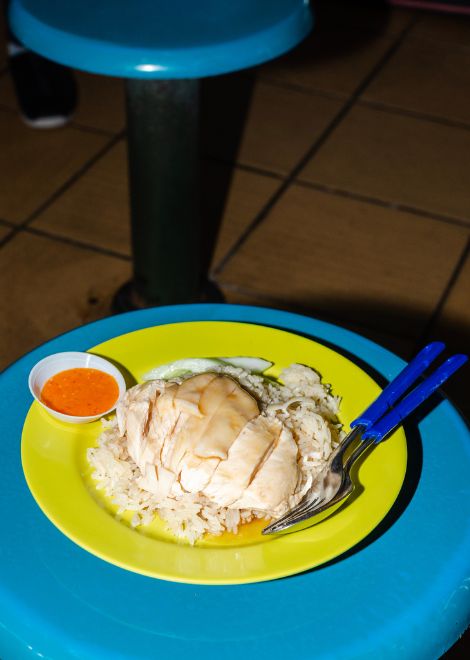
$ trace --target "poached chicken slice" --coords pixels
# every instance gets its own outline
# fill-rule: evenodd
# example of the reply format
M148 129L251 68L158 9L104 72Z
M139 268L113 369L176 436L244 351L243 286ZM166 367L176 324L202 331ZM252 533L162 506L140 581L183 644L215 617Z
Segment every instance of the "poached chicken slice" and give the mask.
M205 458L217 457L221 459L226 459L230 447L247 422L259 415L259 405L252 395L240 387L236 381L226 376L220 376L209 385L201 397L201 410L209 419L203 434L195 445L194 452L198 457Z
M182 456L179 466L181 483L184 489L193 493L202 491L209 482L221 459L226 458L228 450L248 421L259 414L259 408L255 399L238 385L232 378L225 376L218 376L207 387L201 395L200 408L204 416L201 420L189 420L187 425L190 432L191 438L187 443L187 452Z
M160 498L177 497L185 492L201 493L217 506L238 509L255 509L271 512L294 493L299 477L297 459L298 449L292 434L279 420L261 415L257 401L232 378L223 374L205 373L187 378L181 383L161 381L152 381L129 390L117 411L119 429L126 438L129 454L140 469L139 486Z
M127 446L129 454L139 467L152 460L152 452L148 450L148 445L147 438L151 417L157 394L161 389L161 384L157 381L152 381L142 386L138 385L128 390L123 400L117 407L117 416L120 432L127 437Z
M228 451L227 459L219 463L209 483L203 491L206 496L220 506L229 506L239 499L252 480L257 470L259 470L269 451L277 441L281 432L281 424L268 421L265 417L259 416L246 424Z
M233 508L246 509L259 509L265 511L272 511L289 498L295 491L299 478L299 469L297 461L298 447L289 429L283 427L277 443L261 467L248 487L244 491L238 500L231 504Z
M202 374L184 381L179 387L174 402L176 407L180 410L186 411L190 409L188 405L197 405L196 414L188 417L183 424L179 426L178 431L171 443L171 450L166 452L165 466L177 473L181 468L180 463L185 455L193 452L194 448L207 434L207 429L215 413L224 400L238 385L231 379L210 374Z

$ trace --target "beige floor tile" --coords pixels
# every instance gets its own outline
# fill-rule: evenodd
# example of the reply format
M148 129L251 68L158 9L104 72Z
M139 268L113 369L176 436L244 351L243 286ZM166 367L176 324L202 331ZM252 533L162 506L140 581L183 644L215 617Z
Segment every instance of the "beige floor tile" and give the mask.
M468 92L470 85L470 49L454 48L449 45L428 40L414 39L409 37L364 94L364 99L420 113L450 120L470 123L470 96Z
M37 218L30 226L58 235L115 251L127 255L131 255L130 236L130 217L128 199L128 186L125 142L121 142L114 147ZM261 209L280 184L280 180L216 164L205 163L202 189L203 193L204 241L208 250L212 251L214 240L216 241L213 263L221 259Z
M0 225L0 241L2 241L12 230L12 229L5 225L1 224Z
M259 212L280 185L280 181L272 178L237 169L233 170L228 190L225 189L226 181L221 181L221 177L229 173L218 166L213 165L209 174L213 192L208 193L204 204L205 210L204 216L213 217L212 226L216 226L219 220L219 226L214 254L212 262L215 265L222 259L238 238L254 219ZM221 204L217 202L222 194L225 198Z
M76 72L76 76L79 98L77 109L72 119L72 124L105 131L111 133L115 133L123 130L125 123L124 85L122 79L94 75L82 72ZM17 110L17 102L11 78L7 71L0 78L0 105L11 110Z
M449 293L441 311L435 323L434 332L439 333L452 343L453 347L458 350L468 352L470 349L470 257L468 257Z
M391 46L393 41L390 37L367 35L360 39L361 34L346 27L339 27L335 33L323 32L318 33L314 32L295 50L261 67L259 71L260 76L268 80L303 87L310 90L316 90L343 98L353 93Z
M403 336L412 337L422 331L437 303L465 246L468 231L460 227L319 192L294 185L273 209L270 215L248 239L219 276L219 282L270 299L301 307L313 313Z
M406 205L434 213L455 217L470 222L470 131L365 107L355 107L299 175L300 179L325 185L397 204Z
M363 4L347 0L339 1L325 0L314 5L315 19L314 29L301 45L292 51L261 68L261 75L271 80L318 90L341 97L347 96L353 93L382 57L400 33L406 28L413 18L412 12L401 9L394 9L382 3L369 3Z
M56 335L87 322L108 315L110 301L115 291L130 275L130 264L121 260L105 256L48 239L21 233L2 248L0 263L0 337L2 346L0 367L4 367L18 357Z
M340 108L340 102L338 101L280 87L258 81L254 90L237 158L237 162L282 174L287 174L295 166L326 127ZM214 131L207 149L210 156L226 159L224 140L220 138L218 131Z
M119 142L97 162L34 221L31 226L70 238L125 254L130 254L130 230L126 152L126 142Z
M0 195L0 217L18 224L24 220L75 173L106 144L107 138L68 127L52 131L38 131L25 127L17 116L7 111L0 111L0 143L3 147L0 151L0 179L2 183Z
M453 45L470 46L470 17L459 15L449 15L441 13L426 12L422 12L418 21L412 29L411 35L428 39L434 42L446 42Z

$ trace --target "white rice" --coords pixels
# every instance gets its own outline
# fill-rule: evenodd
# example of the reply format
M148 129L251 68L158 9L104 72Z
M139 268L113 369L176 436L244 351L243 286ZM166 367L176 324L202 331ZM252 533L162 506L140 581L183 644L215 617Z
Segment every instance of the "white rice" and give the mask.
M139 487L136 482L141 475L140 470L127 453L127 438L120 436L115 418L104 424L104 429L98 440L98 446L87 450L87 458L94 470L92 476L98 486L118 507L118 517L126 511L134 511L132 526L149 525L157 514L175 536L193 543L206 534L219 535L226 531L237 533L239 525L257 518L266 518L266 512L256 510L220 508L200 494L183 493L179 496L158 500L155 495ZM325 463L342 436L337 417L340 399L330 393L330 386L322 383L319 375L311 368L294 363L280 374L281 384L232 366L223 366L212 370L232 376L258 400L262 414L270 418L277 418L290 429L298 446L298 462L302 477L296 493L276 510L275 517L279 516L299 501ZM171 381L181 382L182 378Z

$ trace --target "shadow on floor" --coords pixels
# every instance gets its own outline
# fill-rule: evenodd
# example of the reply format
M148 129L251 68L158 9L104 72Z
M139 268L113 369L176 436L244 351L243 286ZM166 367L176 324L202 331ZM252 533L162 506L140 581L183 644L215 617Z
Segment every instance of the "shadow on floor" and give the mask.
M254 71L250 71L203 79L201 83L201 153L202 157L200 176L200 207L203 239L201 243L203 272L207 273L211 263L233 175L233 164L236 160L254 86Z
M354 52L365 50L369 47L370 43L386 33L389 27L391 18L391 6L383 0L373 0L358 2L320 0L314 3L315 24L312 31L303 42L287 54L280 57L277 61L283 60L283 64L293 70L297 67L305 69L309 64L318 66L327 61L343 59Z
M204 159L201 174L201 198L203 242L203 259L204 273L208 270L216 242L233 172L233 165L236 161L245 122L249 110L257 70L254 68L235 73L207 78L201 81L201 153ZM306 66L310 63L318 64L326 60L346 57L353 51L367 48L368 44L386 31L390 18L390 6L383 0L365 0L353 3L342 0L320 0L314 4L315 18L315 28L300 45L277 59L293 69ZM208 163L206 159L216 161L216 165Z
M438 340L445 342L447 349L444 356L448 357L453 353L469 353L470 339L470 327L461 321L445 319L437 325L428 313L377 300L358 300L353 298L307 299L303 301L291 301L259 296L254 292L243 292L243 303L285 310L339 325L372 340L408 361L429 341ZM466 419L470 421L470 364L466 363L442 388L445 393ZM383 378L378 374L370 374L383 386ZM226 295L230 298L231 290L226 288ZM233 295L237 297L236 288Z

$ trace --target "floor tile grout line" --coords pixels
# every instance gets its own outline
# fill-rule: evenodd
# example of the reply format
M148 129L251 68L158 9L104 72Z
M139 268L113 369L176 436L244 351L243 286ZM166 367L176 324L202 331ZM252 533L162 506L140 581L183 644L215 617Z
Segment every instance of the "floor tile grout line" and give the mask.
M123 134L124 137L126 131L123 127L118 131L111 131L85 125L72 119L68 125L71 127L81 131L90 133L100 135L104 137L112 137L119 134Z
M274 308L278 308L283 305L290 311L293 312L308 314L308 310L306 307L291 301L286 306L286 302L277 297L267 293L252 290L234 283L227 282L216 279L216 277L211 277L211 281L225 290L253 299L253 305L256 302L268 305ZM316 318L320 320L328 320L326 315L319 312Z
M470 122L459 121L420 112L406 109L380 102L369 100L365 98L360 98L358 101L358 105L372 108L386 114L390 114L413 118L430 123L448 126L448 127L466 130L470 130Z
M360 105L371 107L385 113L400 115L407 117L411 117L432 123L444 124L446 126L470 130L470 122L461 121L423 112L411 110L406 108L364 98L359 98L357 102ZM319 88L312 88L261 78L262 82L267 83L273 86L303 93L307 95L337 101L343 101L347 98L349 98L349 94L337 94L329 93Z
M11 240L18 232L25 228L50 206L65 192L84 174L97 162L113 148L123 137L124 131L114 136L96 153L90 158L72 175L44 201L22 222L15 226L16 230L0 241L0 248Z
M263 74L257 74L256 81L274 87L302 93L306 95L322 98L335 101L344 101L351 97L352 93L331 92L320 87L310 87L297 83L290 83L286 81L276 80L275 78L267 77Z
M309 149L294 167L288 176L274 193L249 225L244 230L232 246L211 271L216 276L223 271L227 264L231 260L253 231L259 226L296 178L306 164L313 158L333 132L349 113L356 103L363 92L397 51L416 22L416 17L406 27L359 84L353 94L342 106L324 130Z
M57 242L65 244L85 250L89 250L103 255L112 257L128 262L132 261L132 256L107 248L75 239L52 232L34 227L24 227L16 234L29 234L45 238Z
M455 284L468 258L470 258L470 238L469 238L462 252L436 305L430 318L426 324L421 334L416 343L415 350L417 350L428 342L434 327Z
M470 230L470 216L468 221L450 216L443 215L420 208L401 203L392 202L342 189L333 187L326 185L301 179L297 179L294 183L301 187L312 189L334 196L346 198L391 210L395 210L412 214L423 219L430 219L436 221Z
M260 167L251 165L247 163L236 162L216 156L211 156L207 154L201 157L201 161L213 164L217 164L226 166L232 169L241 170L280 181L284 181L287 175Z
M418 111L414 111L403 107L396 106L382 102L375 101L360 97L356 104L374 108L385 113L410 117L433 123L442 124L451 127L470 130L470 122L467 122ZM334 101L344 101L352 96L347 94L339 94L330 93L320 88L312 88L296 84L284 83L284 81L278 81L262 77L258 79L272 86L299 92L310 96L328 99Z
M388 114L399 115L406 117L411 117L432 123L443 124L450 127L470 130L470 121L468 122L423 112L381 102L359 97L356 104L370 107ZM306 87L302 85L267 79L259 76L259 80L272 86L290 90L302 93L306 95L329 99L331 101L345 101L353 96L353 94L344 94L329 92L319 87Z
M450 47L454 50L467 52L470 50L470 46L462 43L457 43L449 38L450 39L438 39L434 37L422 33L421 35L417 34L413 35L412 38L414 41L419 42L423 41L436 46L440 46L448 48ZM424 19L421 15L418 19L417 25Z
M463 219L437 213L418 207L410 206L406 204L389 201L331 186L298 178L290 183L301 187L310 188L334 196L353 199L353 200L366 203L388 209L409 213L419 217L426 218L467 229L470 229L470 213L468 221ZM237 169L276 180L283 181L286 177L278 173L258 167L242 163L231 163L218 158L211 158L212 162L232 165Z
M15 226L2 220L0 220L0 228L4 228L7 232L7 233L0 242L0 249L9 241L5 240L7 239L11 236L12 237L18 233L15 230Z

